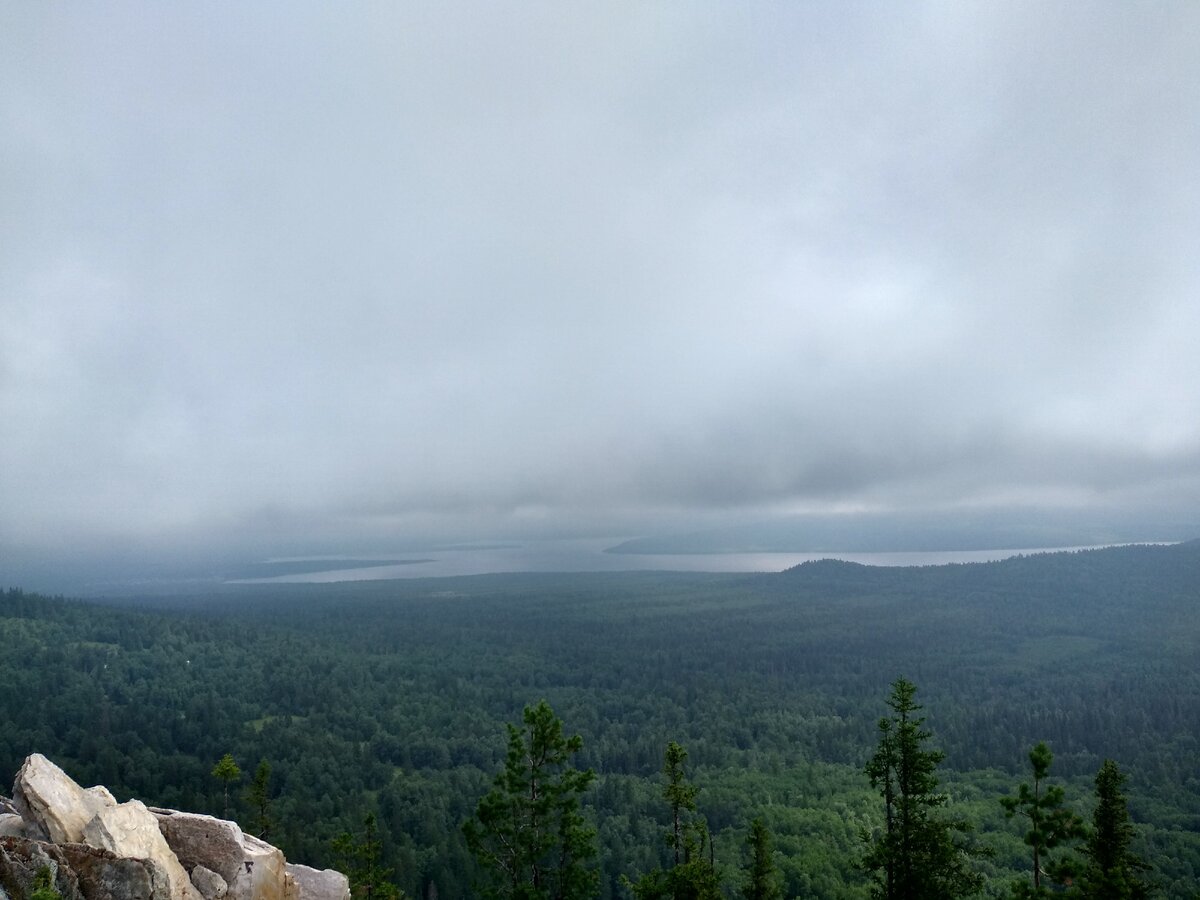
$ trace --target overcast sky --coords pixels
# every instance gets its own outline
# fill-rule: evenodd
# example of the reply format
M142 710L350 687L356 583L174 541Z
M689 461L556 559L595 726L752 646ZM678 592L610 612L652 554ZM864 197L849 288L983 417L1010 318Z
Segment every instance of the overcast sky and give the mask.
M1200 5L1194 2L464 3L426 3L8 3L0 12L0 542L11 548L101 540L271 543L312 549L344 539L402 544L429 535L477 540L525 534L616 534L799 512L1018 506L1200 506Z

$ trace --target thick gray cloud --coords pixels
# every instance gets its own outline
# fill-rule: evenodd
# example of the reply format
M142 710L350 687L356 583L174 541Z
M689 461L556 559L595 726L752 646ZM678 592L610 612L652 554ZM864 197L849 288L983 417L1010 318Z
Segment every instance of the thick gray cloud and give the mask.
M821 510L1200 502L1200 7L1195 4L947 3L918 4L322 4L12 5L0 15L0 541L10 546L85 539L291 542L600 531L628 533L665 523Z

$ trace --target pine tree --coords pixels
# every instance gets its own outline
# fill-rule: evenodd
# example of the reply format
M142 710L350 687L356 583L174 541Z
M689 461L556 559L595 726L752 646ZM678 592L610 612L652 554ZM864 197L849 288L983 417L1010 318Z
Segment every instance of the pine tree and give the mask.
M673 862L670 869L656 869L641 876L637 882L624 881L639 900L722 900L720 870L716 867L711 837L704 819L696 814L696 788L687 780L685 768L688 751L672 740L665 750L663 772L664 780L663 797L670 809L671 829L666 836L666 843L672 852Z
M970 869L969 860L983 854L962 844L961 837L971 830L965 822L940 813L948 798L937 792L936 768L945 756L941 751L923 748L932 735L922 728L924 719L915 715L921 708L914 700L916 689L912 683L902 678L893 683L888 703L894 715L879 720L879 745L864 769L873 788L878 789L884 802L884 831L878 836L863 835L869 845L861 866L873 874L872 896L886 900L918 900L965 897L976 893L982 885L982 877Z
M1080 879L1081 895L1088 900L1138 900L1148 896L1149 890L1142 877L1148 866L1129 849L1134 833L1122 787L1127 777L1112 760L1105 760L1095 779L1097 803L1085 848L1085 866Z
M673 852L675 866L679 865L685 852L686 834L683 817L687 813L696 811L695 800L697 789L687 781L684 767L687 757L687 751L678 743L670 741L665 751L663 772L666 783L663 790L663 796L670 806L672 822L672 832L668 839Z
M253 811L253 828L258 838L268 841L270 831L273 825L270 808L269 783L271 770L268 761L262 758L257 766L254 777L248 790L248 798Z
M333 840L332 846L350 881L352 895L355 900L404 900L404 893L390 881L393 870L382 865L382 842L379 837L376 817L373 811L364 817L362 837L356 840L352 834L345 832Z
M214 767L211 774L223 783L224 805L224 818L228 820L231 816L229 793L230 784L241 778L241 771L230 753L226 753Z
M778 875L772 856L771 835L761 818L755 818L751 823L747 839L747 844L750 854L750 863L746 881L741 893L743 900L781 900L782 893L778 881Z
M492 790L479 801L475 816L463 826L469 848L492 876L492 883L483 889L486 896L508 900L573 900L595 896L598 889L598 874L591 864L597 853L594 829L587 825L579 809L580 797L594 781L594 772L576 770L570 759L583 748L580 736L564 737L562 723L543 699L536 707L525 707L522 728L509 724L509 746L504 770L496 777Z
M1043 881L1065 883L1071 879L1075 866L1069 858L1050 859L1049 852L1083 836L1083 821L1065 806L1065 792L1061 786L1045 784L1053 757L1047 745L1041 741L1030 751L1029 758L1033 774L1033 784L1021 783L1016 797L1004 797L1000 801L1008 818L1021 815L1028 819L1030 827L1023 838L1032 851L1032 884L1020 882L1014 886L1014 897L1037 897L1048 896L1049 892Z

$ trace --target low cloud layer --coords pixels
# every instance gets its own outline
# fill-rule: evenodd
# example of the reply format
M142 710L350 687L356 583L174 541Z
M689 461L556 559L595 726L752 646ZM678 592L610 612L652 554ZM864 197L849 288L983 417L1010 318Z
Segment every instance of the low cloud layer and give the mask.
M290 547L559 533L633 534L646 529L797 512L1019 505L1195 509L1200 502L1200 116L1200 8L1193 4L944 3L903 4L360 5L14 6L0 14L0 548L137 540Z

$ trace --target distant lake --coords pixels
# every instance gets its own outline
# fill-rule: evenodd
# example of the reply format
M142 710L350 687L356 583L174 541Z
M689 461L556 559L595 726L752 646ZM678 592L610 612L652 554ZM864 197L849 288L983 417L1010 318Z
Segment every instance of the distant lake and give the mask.
M653 571L775 573L809 561L831 558L875 566L915 566L989 562L1019 555L1089 549L1084 547L919 552L815 553L614 554L603 551L619 543L621 538L541 541L475 547L458 545L441 549L424 549L410 555L396 554L397 563L351 568L352 558L330 559L330 569L298 572L271 577L238 579L236 583L318 583L529 572L592 572Z

